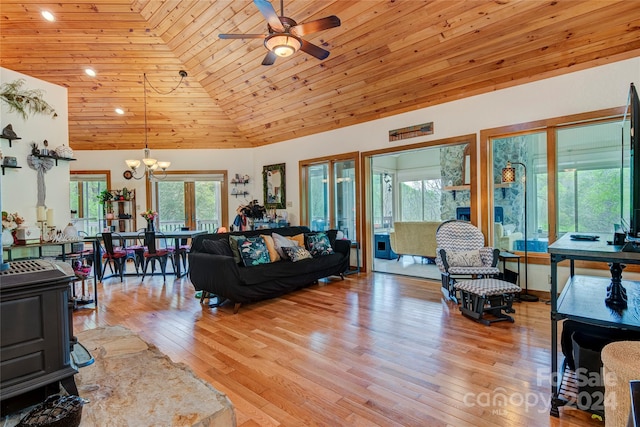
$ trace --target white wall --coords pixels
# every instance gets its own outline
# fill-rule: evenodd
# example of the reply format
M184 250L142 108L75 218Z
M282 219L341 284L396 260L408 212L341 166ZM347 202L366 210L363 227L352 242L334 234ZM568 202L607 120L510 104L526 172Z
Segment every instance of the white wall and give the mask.
M15 156L21 169L6 169L4 176L0 176L0 195L2 210L19 213L29 225L37 225L37 212L36 208L37 198L37 172L28 166L27 157L31 152L31 143L35 142L44 149L43 140L49 141L49 149L55 148L63 144L69 146L68 135L68 114L67 89L8 69L0 68L0 83L10 83L20 79L25 79L24 89L38 89L43 91L43 99L55 109L57 117L53 118L48 114L32 114L25 120L16 112L10 112L6 102L0 102L0 133L9 123L21 140L13 141L11 148L8 141L0 138L0 148L4 156ZM45 202L47 207L54 209L54 226L62 230L68 223L70 218L69 195L69 171L71 162L59 161L58 166L54 166L45 174L46 196Z
M355 151L367 151L440 139L479 132L484 129L621 106L626 103L630 82L640 83L640 58L631 59L472 97L369 122L253 149L237 150L152 150L156 158L172 160L171 170L200 169L228 169L230 176L236 173L249 174L253 183L248 187L252 197L262 201L262 166L286 162L286 201L292 206L287 209L292 216L292 223L296 224L300 210L298 164L299 160ZM133 181L119 180L125 168L124 160L131 157L140 158L143 150L106 152L76 151L77 162L71 163L71 168L80 170L109 168L112 172L112 187L134 187ZM434 121L434 131L432 135L402 141L388 142L388 130ZM548 266L531 266L529 277L529 289L548 290ZM229 194L229 216L232 221L239 200ZM137 182L137 198L144 201L144 188ZM560 269L562 279L568 275L565 269Z

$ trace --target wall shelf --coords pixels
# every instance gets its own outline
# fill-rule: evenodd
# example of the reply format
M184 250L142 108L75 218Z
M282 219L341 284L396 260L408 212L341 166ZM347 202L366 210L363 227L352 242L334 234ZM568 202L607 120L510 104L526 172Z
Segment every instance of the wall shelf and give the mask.
M13 138L2 135L0 135L0 139L5 139L9 141L9 147L12 147L12 141L19 140L23 139L20 137L15 137Z
M72 158L65 158L49 155L35 154L33 155L39 158L45 158L54 159L55 161L55 165L58 166L58 160L63 161L75 161L78 159Z
M6 174L5 173L5 169L16 169L23 168L20 166L16 166L4 165L0 165L2 169L2 175Z
M464 184L466 185L447 186L443 187L443 190L452 192L453 199L455 200L457 191L469 191L470 189L470 185L468 184Z

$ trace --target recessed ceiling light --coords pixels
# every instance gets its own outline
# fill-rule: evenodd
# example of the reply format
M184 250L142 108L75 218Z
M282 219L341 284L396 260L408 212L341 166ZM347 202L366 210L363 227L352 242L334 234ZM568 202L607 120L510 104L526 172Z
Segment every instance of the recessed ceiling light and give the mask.
M122 108L117 108L116 107L115 112L120 115L124 115L125 112L124 111Z
M55 19L54 15L50 12L46 10L45 10L41 12L41 14L45 20L51 22L55 21Z
M85 71L85 72L88 76L95 77L96 75L96 71L90 68L86 68Z

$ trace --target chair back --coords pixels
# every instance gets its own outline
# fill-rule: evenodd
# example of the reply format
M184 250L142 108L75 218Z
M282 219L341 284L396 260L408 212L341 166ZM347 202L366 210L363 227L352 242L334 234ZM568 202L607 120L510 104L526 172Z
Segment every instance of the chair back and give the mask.
M122 245L122 238L119 234L111 232L101 232L102 239L101 240L103 244L103 248L106 253L110 255L113 255L117 246L113 242L120 242Z
M152 255L159 254L157 253L161 250L166 253L167 245L167 241L164 233L157 231L144 231L144 245L147 249L147 252Z
M442 223L436 231L436 242L438 248L453 251L469 251L482 248L485 244L484 234L474 225L466 221L456 220L450 220Z

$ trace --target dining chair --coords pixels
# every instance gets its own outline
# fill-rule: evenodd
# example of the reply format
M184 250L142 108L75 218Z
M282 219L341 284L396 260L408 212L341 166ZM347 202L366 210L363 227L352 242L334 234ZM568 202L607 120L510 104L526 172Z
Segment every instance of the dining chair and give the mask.
M102 281L106 272L107 265L109 265L112 271L120 276L121 282L123 281L125 265L125 261L128 253L121 247L124 241L120 234L111 232L102 232L100 240L102 253L102 257L104 264L100 277L100 281Z
M175 272L175 265L173 259L173 253L168 248L166 238L163 232L145 231L141 236L143 238L145 250L143 254L144 264L142 280L146 277L149 264L152 266L151 274L155 273L155 267L156 261L158 262L163 276L163 280L166 281L166 267L168 259L170 259Z

